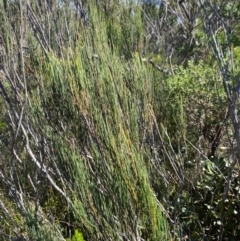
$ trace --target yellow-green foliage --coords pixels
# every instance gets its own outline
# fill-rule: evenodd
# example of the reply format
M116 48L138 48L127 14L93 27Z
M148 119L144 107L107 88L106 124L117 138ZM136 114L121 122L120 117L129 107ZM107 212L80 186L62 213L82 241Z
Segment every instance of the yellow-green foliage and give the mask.
M85 241L85 240L82 233L77 230L75 230L74 233L73 237L71 239L69 238L68 237L67 241Z
M222 81L220 73L218 72L216 63L209 65L209 63L203 63L201 60L197 65L190 61L187 68L180 68L174 76L171 76L164 80L156 82L155 108L158 112L159 119L167 129L170 135L180 141L183 138L187 137L192 142L196 144L197 139L201 133L201 126L219 122L223 120L227 110L227 106L224 90L222 86ZM157 94L158 91L159 97Z

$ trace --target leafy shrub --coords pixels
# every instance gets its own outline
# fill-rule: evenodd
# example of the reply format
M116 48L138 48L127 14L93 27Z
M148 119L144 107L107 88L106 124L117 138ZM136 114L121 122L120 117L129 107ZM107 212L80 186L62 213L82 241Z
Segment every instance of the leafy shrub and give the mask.
M190 153L196 153L196 150L193 150L192 145L201 149L202 153L207 154L209 142L207 139L210 135L216 135L216 127L223 122L226 115L228 105L226 102L220 74L216 70L216 63L203 63L201 60L197 65L190 61L187 68L180 67L176 74L160 81L158 80L155 81L156 90L155 99L155 110L159 123L162 123L171 138L172 144L178 152L184 147L188 153L188 158L196 158ZM200 143L202 135L206 140L202 143ZM186 138L191 145L186 144Z

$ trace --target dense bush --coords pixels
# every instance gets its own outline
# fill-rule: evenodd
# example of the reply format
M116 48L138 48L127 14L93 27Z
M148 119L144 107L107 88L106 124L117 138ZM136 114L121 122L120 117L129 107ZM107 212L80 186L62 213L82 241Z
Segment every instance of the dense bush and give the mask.
M2 239L87 241L92 240L212 240L239 240L239 146L236 89L238 83L239 61L238 4L224 1L220 8L216 8L218 1L191 1L187 4L183 1L171 1L170 5L146 1L141 2L101 1L44 1L1 1L0 6L1 35L0 42L0 106L2 111L0 118L0 218L2 222L0 233ZM223 21L227 18L228 25Z

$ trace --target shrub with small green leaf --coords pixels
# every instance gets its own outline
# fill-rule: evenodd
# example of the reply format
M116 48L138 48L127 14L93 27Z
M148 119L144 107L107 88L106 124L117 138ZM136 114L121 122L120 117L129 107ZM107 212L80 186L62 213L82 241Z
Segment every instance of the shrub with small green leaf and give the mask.
M225 121L226 114L228 106L226 102L224 91L222 87L222 83L220 74L217 70L216 63L203 63L201 60L197 65L190 61L187 68L180 67L174 76L171 76L163 80L155 80L155 110L159 123L162 123L171 138L172 144L178 153L183 147L188 149L188 158L196 158L189 153L197 153L191 145L186 144L186 138L193 145L198 148L200 147L202 152L207 155L208 144L207 136L214 135L216 126ZM200 143L202 135L206 140L202 143Z

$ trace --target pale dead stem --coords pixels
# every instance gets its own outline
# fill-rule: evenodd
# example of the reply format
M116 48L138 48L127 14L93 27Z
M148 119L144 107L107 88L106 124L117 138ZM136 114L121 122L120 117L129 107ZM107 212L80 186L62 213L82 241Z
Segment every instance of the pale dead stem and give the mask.
M217 9L207 0L205 1L211 9L215 17L219 22L225 33L227 48L227 60L225 57L216 37L216 32L213 31L212 25L213 25L212 20L206 11L205 6L202 0L198 0L198 3L202 8L205 14L206 22L204 23L206 32L211 42L213 53L216 58L218 62L219 68L222 75L223 86L226 94L229 106L230 117L232 122L235 134L235 137L237 145L237 160L240 156L240 127L239 123L237 106L239 94L239 86L240 78L238 84L235 88L231 88L229 84L230 84L231 80L229 77L229 73L234 74L234 66L232 52L231 48L230 33L229 31L230 27L228 24L219 13ZM238 162L239 164L239 159Z
M157 133L161 141L164 153L166 154L171 165L177 177L179 182L182 184L184 183L184 177L183 172L181 167L177 165L173 158L169 152L166 147L166 145L158 128L158 126L156 118L152 109L152 106L149 104L148 108L151 115L153 119L154 124L157 130ZM164 135L165 134L169 141L168 144L171 150L174 152L171 143L170 138L167 133L165 129L164 131Z
M205 22L203 22L205 29L207 35L210 41L213 53L218 63L220 72L221 72L223 85L228 102L229 108L229 116L231 120L234 131L234 138L236 142L236 154L233 154L233 159L231 164L229 168L227 180L225 180L226 183L222 197L223 204L229 195L229 191L231 188L231 184L233 180L233 172L237 164L239 169L240 159L240 125L238 115L238 101L240 90L240 79L239 79L236 87L232 88L229 83L233 84L233 83L229 76L230 72L233 76L235 75L234 64L231 46L230 33L230 27L229 21L225 21L225 20L220 14L219 9L215 6L208 0L198 0L197 3L202 8L204 15ZM214 22L219 22L219 28L223 29L227 46L227 58L226 58L216 36L218 29L213 30ZM206 7L210 8L212 13L211 15L206 11ZM218 240L222 240L222 233L221 235ZM222 219L224 218L222 215Z

